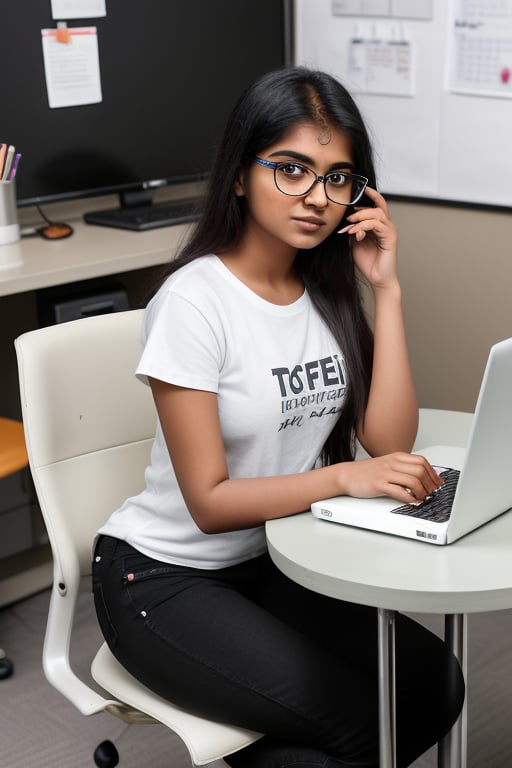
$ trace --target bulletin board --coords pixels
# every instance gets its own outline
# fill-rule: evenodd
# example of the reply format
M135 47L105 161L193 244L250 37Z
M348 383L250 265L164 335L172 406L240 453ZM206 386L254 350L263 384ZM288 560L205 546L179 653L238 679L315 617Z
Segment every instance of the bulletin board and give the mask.
M295 62L328 71L340 79L352 93L363 114L373 140L380 189L387 194L483 205L512 207L512 0L491 3L486 0L295 0Z

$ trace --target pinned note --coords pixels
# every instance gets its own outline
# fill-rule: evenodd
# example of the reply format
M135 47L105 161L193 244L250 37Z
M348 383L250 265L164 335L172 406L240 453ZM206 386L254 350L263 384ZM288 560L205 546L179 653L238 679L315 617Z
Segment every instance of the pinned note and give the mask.
M50 108L58 108L83 105L101 102L102 98L97 33L96 27L60 27L58 28L41 30L44 65L48 98ZM64 30L65 40L60 39Z
M413 96L415 91L414 50L414 45L412 40L401 37L388 37L384 38L376 37L354 37L349 41L348 55L348 75L352 89L356 92L387 95L406 96Z
M447 64L447 78L448 88L454 92L464 93L473 96L480 96L512 98L512 0L504 0L500 3L490 4L482 1L468 4L460 1L452 3L452 14L449 30L449 58Z
M83 19L97 17L102 17L106 16L106 5L105 0L51 0L52 19L69 19L78 18Z

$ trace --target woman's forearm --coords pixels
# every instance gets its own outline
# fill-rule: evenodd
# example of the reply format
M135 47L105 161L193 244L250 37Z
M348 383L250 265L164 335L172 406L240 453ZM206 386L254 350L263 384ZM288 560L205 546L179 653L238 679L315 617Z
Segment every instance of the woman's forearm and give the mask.
M197 506L189 495L188 501L189 509L199 527L206 533L214 533L258 526L270 519L288 516L307 510L313 501L342 493L343 487L339 465L334 465L297 474L269 477L234 479L226 478L197 499Z
M401 291L398 281L391 286L375 290L374 355L371 386L364 422L361 426L358 436L362 444L371 455L381 455L394 451L410 451L416 435L418 423L418 407L407 347L401 302Z
M381 457L365 460L345 462L293 475L239 479L225 478L198 493L193 490L187 494L187 503L197 525L206 533L211 534L258 526L270 519L287 516L309 509L313 501L336 495L348 495L362 497L370 497L387 494L404 503L410 503L411 498L422 499L438 487L439 481L437 474L423 457L401 452L395 452Z

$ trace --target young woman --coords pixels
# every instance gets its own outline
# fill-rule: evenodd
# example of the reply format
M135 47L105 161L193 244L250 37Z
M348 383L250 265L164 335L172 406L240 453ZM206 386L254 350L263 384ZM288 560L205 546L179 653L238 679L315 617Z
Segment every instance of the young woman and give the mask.
M244 93L233 112L218 151L203 214L191 238L146 310L143 332L145 348L136 374L150 384L160 419L144 490L114 513L99 533L95 552L94 587L99 620L110 647L120 662L153 691L202 716L258 730L266 736L249 748L226 758L230 766L245 768L378 766L376 610L318 596L291 582L276 569L266 551L264 522L303 511L316 499L341 494L369 497L387 493L401 502L424 498L443 482L425 459L409 454L416 434L418 413L405 339L396 264L397 234L376 183L370 144L361 116L349 93L331 76L302 68L288 68L265 75ZM398 765L405 766L442 737L460 713L464 686L457 663L440 639L406 617L400 617L397 633ZM372 287L375 309L372 333L367 323L358 290L361 277ZM354 462L356 436L373 458ZM458 690L448 686L448 677L458 680Z

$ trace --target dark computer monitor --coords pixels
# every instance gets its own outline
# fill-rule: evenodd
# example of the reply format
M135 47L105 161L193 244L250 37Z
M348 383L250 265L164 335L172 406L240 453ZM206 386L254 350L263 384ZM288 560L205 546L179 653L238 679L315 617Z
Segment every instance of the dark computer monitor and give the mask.
M228 114L243 89L260 74L290 62L286 62L288 0L106 0L106 17L67 20L68 26L93 26L97 28L102 94L102 103L50 109L48 102L40 30L57 26L51 16L51 0L17 0L3 4L1 16L2 104L0 111L0 142L14 144L22 156L16 179L19 207L118 192L122 207L149 201L155 187L202 179L208 174L212 156Z

